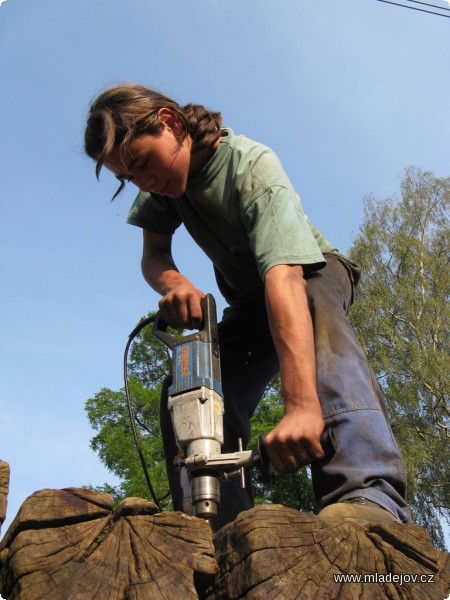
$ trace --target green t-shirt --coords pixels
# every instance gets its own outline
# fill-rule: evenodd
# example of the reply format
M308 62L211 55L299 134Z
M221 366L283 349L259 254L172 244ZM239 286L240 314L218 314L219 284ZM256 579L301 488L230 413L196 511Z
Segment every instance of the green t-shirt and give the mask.
M271 267L281 264L301 264L307 273L322 268L326 264L323 254L338 252L310 223L302 208L300 200L276 156L270 149L243 136L237 136L229 129L223 129L220 143L212 158L194 178L190 179L184 195L175 199L143 192L139 193L128 215L128 223L162 234L173 234L181 222L213 263L219 288L230 305L251 303L262 295L264 276Z

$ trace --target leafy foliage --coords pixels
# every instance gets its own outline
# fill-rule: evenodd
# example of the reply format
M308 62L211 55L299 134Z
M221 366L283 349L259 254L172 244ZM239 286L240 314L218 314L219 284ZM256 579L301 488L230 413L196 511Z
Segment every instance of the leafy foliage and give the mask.
M135 424L143 454L148 461L147 466L156 495L162 500L161 504L163 508L170 505L170 500L167 496L168 490L162 440L159 425L159 410L161 385L164 378L170 370L170 364L163 346L151 333L151 328L147 327L137 337L130 354L129 375L129 387ZM134 441L128 411L125 390L115 391L104 388L92 398L87 400L85 407L89 421L96 434L91 440L91 447L99 456L103 464L123 482L116 489L108 485L96 489L100 491L108 491L118 500L132 496L151 499Z
M450 179L438 179L432 173L409 167L403 174L400 196L378 201L370 197L365 199L365 217L351 252L351 258L363 266L363 273L351 314L352 321L367 352L386 399L396 438L401 448L407 469L409 485L408 498L413 510L416 523L427 528L436 544L444 546L439 518L449 519L450 499L450 475L449 448L450 434L449 377L450 275L449 271L450 243L449 217Z
M91 440L91 448L99 455L100 459L107 468L123 481L121 485L113 494L120 498L135 496L151 499L137 451L135 446L128 414L125 392L121 390L117 392L104 388L85 403L90 424L97 433ZM130 393L133 400L133 412L143 454L150 461L147 467L151 467L151 480L158 498L164 497L168 490L165 478L165 466L161 435L159 429L159 388L146 389L135 376L129 382Z

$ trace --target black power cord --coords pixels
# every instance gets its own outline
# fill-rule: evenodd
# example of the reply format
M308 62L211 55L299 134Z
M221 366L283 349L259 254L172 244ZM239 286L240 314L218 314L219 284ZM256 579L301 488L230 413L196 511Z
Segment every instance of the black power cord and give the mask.
M140 444L136 428L135 423L128 383L128 354L131 343L141 330L154 321L155 316L151 316L140 321L133 331L129 335L128 341L124 353L124 362L123 366L125 391L129 416L135 445L140 459L147 485L153 500L158 509L159 513L161 511L159 500L156 495L153 488L147 466Z

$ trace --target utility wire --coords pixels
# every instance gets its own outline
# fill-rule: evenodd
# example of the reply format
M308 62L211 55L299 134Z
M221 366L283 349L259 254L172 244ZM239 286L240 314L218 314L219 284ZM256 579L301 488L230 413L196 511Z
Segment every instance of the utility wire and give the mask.
M408 2L409 2L426 6L438 9L439 10L449 11L450 13L450 8L444 7L442 7L417 0L404 0Z
M446 18L450 18L450 15L448 15L418 8L401 4L387 0L377 0L377 1L386 3L409 9L434 15L439 16ZM435 7L441 10L450 10L445 8L439 7ZM432 6L434 7L433 5L429 5L427 6ZM424 3L419 3L422 4L426 4Z

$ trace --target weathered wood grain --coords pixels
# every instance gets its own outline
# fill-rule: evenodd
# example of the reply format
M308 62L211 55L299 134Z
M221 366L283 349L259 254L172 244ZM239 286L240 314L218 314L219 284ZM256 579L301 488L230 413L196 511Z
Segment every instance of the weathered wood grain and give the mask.
M111 496L83 489L70 488L65 490L41 490L26 500L0 544L0 591L6 600L173 600L181 599L222 600L352 600L356 598L363 600L445 600L450 592L450 555L434 548L426 532L418 527L389 523L327 521L277 505L260 506L243 513L213 537L206 521L178 513L156 513L155 505L145 500L129 497L114 510ZM372 577L372 582L339 582L334 577L349 574Z
M0 567L2 596L10 600L123 600L197 599L199 591L217 572L210 526L204 521L178 513L157 513L154 504L142 499L127 498L114 512L111 496L87 490L73 488L62 490L43 490L34 494L25 501L0 545Z
M399 524L331 521L320 520L312 514L303 513L277 505L264 505L243 513L215 535L216 555L220 570L208 600L233 600L237 599L256 600L326 600L377 600L384 599L425 600L446 600L450 590L450 555L435 549L425 531L418 527ZM378 572L378 582L366 583L337 583L332 576L343 574L367 574L374 577ZM417 575L418 582L406 581L405 575ZM385 581L395 575L399 576L397 583Z
M0 531L6 516L7 503L7 499L9 488L9 479L10 473L9 464L5 462L0 460Z

